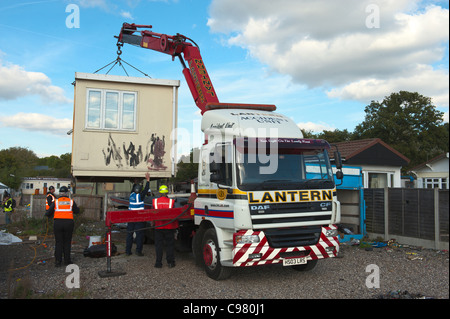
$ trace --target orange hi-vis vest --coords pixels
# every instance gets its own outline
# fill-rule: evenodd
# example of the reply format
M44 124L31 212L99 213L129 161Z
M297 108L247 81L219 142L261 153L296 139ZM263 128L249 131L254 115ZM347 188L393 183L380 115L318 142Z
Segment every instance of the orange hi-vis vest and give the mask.
M53 202L55 202L55 196L52 194L48 194L46 198L46 210L48 210L50 206L47 199L49 195L50 196L53 198Z
M67 197L62 197L56 200L55 199L55 204L54 219L73 219L73 213L72 208L73 204L73 200Z
M173 208L174 206L174 200L164 196L162 197L153 199L153 207L154 209L158 209ZM159 221L155 220L155 223L156 229L174 229L178 228L178 219L173 222L167 225L159 227L158 226L166 224L170 221L168 220L163 220Z

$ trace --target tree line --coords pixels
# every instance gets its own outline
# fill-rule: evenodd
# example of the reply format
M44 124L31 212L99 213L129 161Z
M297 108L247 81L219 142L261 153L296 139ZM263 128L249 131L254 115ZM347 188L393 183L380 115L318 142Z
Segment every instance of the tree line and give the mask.
M400 91L384 98L382 102L372 101L365 109L365 117L362 123L358 124L352 132L345 130L324 131L317 134L303 131L306 138L321 138L333 143L372 138L379 138L386 143L410 159L410 163L401 169L405 173L412 168L433 158L449 150L449 122L444 123L443 117L444 113L439 111L432 103L431 98L423 96L416 92Z
M0 182L13 189L19 189L22 182L22 177L31 177L42 176L62 178L70 178L71 174L71 153L62 154L61 156L52 156L40 158L32 151L26 148L20 147L10 147L10 148L0 150Z

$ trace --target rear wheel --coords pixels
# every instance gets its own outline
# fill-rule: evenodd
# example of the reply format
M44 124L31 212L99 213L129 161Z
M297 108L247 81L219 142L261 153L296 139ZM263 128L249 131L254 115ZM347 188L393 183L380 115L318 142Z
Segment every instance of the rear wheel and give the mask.
M231 276L232 268L222 266L220 260L220 249L218 243L216 232L213 228L209 228L205 233L203 237L202 245L202 249L203 261L206 274L211 278L215 280L223 280L228 278Z

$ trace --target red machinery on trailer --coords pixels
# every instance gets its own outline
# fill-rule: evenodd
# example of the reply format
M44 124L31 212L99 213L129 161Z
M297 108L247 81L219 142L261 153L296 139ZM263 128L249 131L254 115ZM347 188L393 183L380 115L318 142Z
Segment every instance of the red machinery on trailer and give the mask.
M99 271L99 275L102 277L107 277L116 276L124 274L123 272L112 271L111 263L112 245L112 240L111 235L112 229L112 225L115 224L131 222L145 222L159 220L170 222L175 219L179 219L181 221L188 220L192 220L194 214L191 210L192 203L190 203L182 207L167 209L155 209L131 210L120 210L107 212L105 223L107 228L106 239L106 247L107 267L107 271Z

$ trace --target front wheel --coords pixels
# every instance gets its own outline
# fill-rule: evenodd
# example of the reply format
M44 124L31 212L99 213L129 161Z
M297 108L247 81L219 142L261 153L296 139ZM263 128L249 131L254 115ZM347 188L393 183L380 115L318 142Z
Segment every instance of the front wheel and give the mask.
M202 246L203 261L206 274L211 278L215 280L223 280L229 278L231 275L232 268L222 266L220 260L220 249L218 243L216 232L214 228L209 228L205 233L203 237Z

